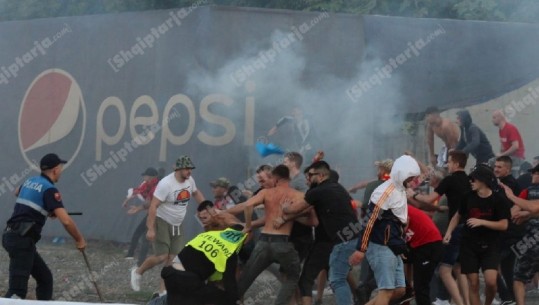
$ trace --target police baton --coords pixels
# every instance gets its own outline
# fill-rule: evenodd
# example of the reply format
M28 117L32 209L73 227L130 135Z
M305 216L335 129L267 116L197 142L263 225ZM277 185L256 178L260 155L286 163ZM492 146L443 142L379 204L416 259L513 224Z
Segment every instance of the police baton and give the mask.
M83 213L81 212L68 212L68 216L69 215L73 216L71 215L77 215L78 216L79 215L83 215Z
M95 279L90 266L87 256L84 249L80 249L83 255L88 271L90 275L90 279L94 286L98 296L101 303L104 303L104 300L100 291L97 285L96 279Z

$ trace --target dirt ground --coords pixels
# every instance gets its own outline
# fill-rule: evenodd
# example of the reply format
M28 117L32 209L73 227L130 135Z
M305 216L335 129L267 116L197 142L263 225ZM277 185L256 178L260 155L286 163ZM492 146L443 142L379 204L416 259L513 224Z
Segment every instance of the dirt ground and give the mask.
M88 258L99 289L105 301L109 303L146 304L153 293L157 290L160 268L154 268L143 275L140 292L134 292L130 287L130 270L134 265L136 261L124 259L127 249L127 245L110 242L96 241L88 241L88 246L85 251ZM53 244L50 238L44 238L38 244L38 251L47 263L54 276L54 299L78 302L93 302L98 303L99 299L90 278L82 253L75 248L74 243L69 240L64 244ZM273 304L278 288L278 283L272 274L265 272L257 280L245 295L245 303L251 305L255 304L268 305ZM0 248L0 296L5 295L8 285L8 270L9 258L4 249ZM29 285L28 299L35 299L35 281L31 279ZM330 305L334 304L332 295L325 296L324 304Z

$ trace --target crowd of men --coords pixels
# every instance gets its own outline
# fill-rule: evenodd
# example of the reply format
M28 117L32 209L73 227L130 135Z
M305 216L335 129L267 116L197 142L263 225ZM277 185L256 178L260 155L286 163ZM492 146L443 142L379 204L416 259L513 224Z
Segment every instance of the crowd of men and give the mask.
M407 153L394 160L387 159L374 163L378 171L376 179L359 183L347 189L340 184L338 175L319 153L310 161L297 152L285 153L282 164L259 166L256 175L260 189L253 192L238 189L222 176L211 183L214 200L207 200L191 175L196 166L188 156L179 156L172 172L159 180L157 171L150 168L143 173L144 181L129 197L141 195L144 205L130 209L131 214L147 209L148 214L133 241L145 232L147 240L154 243L154 254L140 261L131 271L131 288L136 291L141 289L141 279L146 270L162 265L160 288L152 304L256 304L256 300L243 297L264 270L272 271L281 283L274 304L322 304L322 294L326 276L337 305L368 304L405 304L415 297L415 304L491 305L497 294L501 304L525 305L526 285L535 279L539 265L539 156L528 166L524 159L524 144L516 126L508 122L499 111L493 112L493 123L499 127L501 150L495 154L485 134L474 124L468 111L458 111L456 124L442 117L436 108L426 110L429 167ZM60 218L81 249L85 247L84 240L64 210L54 182L58 181L64 161L54 155L45 157L41 162L43 174L21 187L14 213L4 234L3 245L10 255L10 287L7 297L25 298L29 275L38 276L38 299L52 298L52 276L34 248L47 215ZM198 203L197 215L205 231L188 242L182 240L182 226L191 197ZM437 156L434 152L433 135L441 138L445 146ZM466 173L469 156L475 157L476 165ZM364 187L365 191L362 201L351 196ZM484 296L480 292L480 271L484 280ZM359 279L351 269L361 264ZM31 225L29 234L26 227L34 218L40 222ZM313 301L315 281L320 288ZM21 240L28 244L28 249L20 249ZM25 250L29 257L16 257ZM36 187L36 183L46 184L47 188ZM127 255L134 256L134 246Z
M506 156L496 157L494 169L485 164L479 164L468 174L464 171L469 157L463 151L453 150L448 152L447 176L441 176L439 171L420 171L425 167L410 156L404 155L394 161L385 160L374 163L378 168L378 179L363 185L369 188L363 203L357 208L348 190L338 183L338 176L325 161L317 160L300 172L302 156L295 152L286 153L283 164L273 167L263 164L256 173L260 189L250 195L232 188L226 178L220 178L211 183L215 198L214 202L206 200L199 208L198 215L207 230L224 228L211 225L215 219L228 219L228 223L244 223L244 232L253 232L257 226L262 228L255 241L249 241L254 247L240 251L237 281L238 298L244 295L260 274L274 263L279 265L281 286L274 304L313 304L312 291L316 280L321 281L320 275L329 272L329 282L337 304L363 304L368 302L374 289L376 294L369 304L400 304L414 297L416 304L438 304L481 304L479 274L482 270L485 283L484 304L492 304L497 292L502 304L524 304L524 285L532 280L539 268L537 247L524 248L526 234L533 237L537 229L534 217L537 213L539 204L539 165L535 164L529 172L532 177L531 185L522 192L516 188L518 181L511 175L512 159ZM439 228L431 217L432 212L447 213L448 228ZM351 266L362 263L359 283L349 280ZM436 269L440 278L435 297L431 293L431 283L436 283ZM263 217L253 221L254 210L263 205ZM423 180L430 180L434 190L424 193ZM515 190L523 198L522 202L513 200ZM321 304L321 296L317 295L316 303ZM440 204L444 196L447 205Z

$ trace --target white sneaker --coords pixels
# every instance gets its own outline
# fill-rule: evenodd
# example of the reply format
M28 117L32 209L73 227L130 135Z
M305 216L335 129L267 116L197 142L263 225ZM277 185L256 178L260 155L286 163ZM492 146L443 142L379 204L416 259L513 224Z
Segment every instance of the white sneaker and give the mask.
M140 291L140 283L142 275L136 272L137 268L135 267L131 269L131 277L130 281L131 287L134 291Z
M450 302L446 300L442 300L438 298L436 298L436 300L431 304L434 305L451 305L451 303Z

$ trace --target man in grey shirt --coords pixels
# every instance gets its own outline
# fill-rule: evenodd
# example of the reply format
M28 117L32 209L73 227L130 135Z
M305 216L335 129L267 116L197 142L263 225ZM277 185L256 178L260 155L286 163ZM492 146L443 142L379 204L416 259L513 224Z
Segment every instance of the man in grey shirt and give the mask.
M305 176L301 173L300 168L303 161L303 157L297 152L289 152L284 155L283 164L289 168L290 174L290 186L295 189L302 192L306 192L308 188L307 183Z

